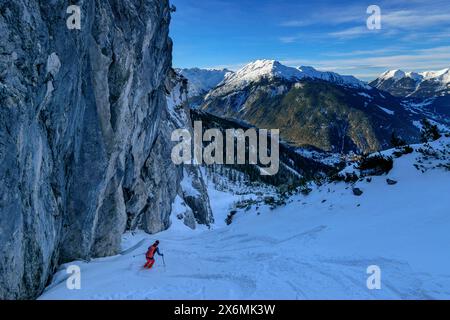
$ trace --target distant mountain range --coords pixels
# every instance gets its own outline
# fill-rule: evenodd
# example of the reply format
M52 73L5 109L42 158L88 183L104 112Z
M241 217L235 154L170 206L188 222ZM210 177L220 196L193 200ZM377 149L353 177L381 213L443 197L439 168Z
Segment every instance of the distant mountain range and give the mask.
M430 71L418 73L414 72L405 72L401 70L389 70L382 74L374 81L369 84L376 88L387 92L401 99L404 107L412 112L441 123L450 125L450 68L446 68L438 71Z
M395 96L400 97L433 98L432 97L442 96L450 94L450 67L439 71L431 71L419 73L413 72L405 72L401 70L391 70L387 71L381 75L374 81L369 84L376 88L390 93Z
M296 68L286 66L275 60L258 60L245 66L237 72L226 70L180 71L192 84L195 90L191 94L194 107L220 117L241 121L260 128L279 128L283 139L292 145L298 147L312 147L331 152L373 152L389 147L391 137L393 133L410 142L417 142L420 136L418 121L425 117L445 122L446 114L450 109L447 98L448 71L417 73L404 73L400 71L388 71L369 84L352 76L345 76L332 72L319 71L311 67L304 66ZM415 85L409 84L408 89L401 89L404 83L414 81ZM207 84L202 86L203 90L197 90L198 83Z

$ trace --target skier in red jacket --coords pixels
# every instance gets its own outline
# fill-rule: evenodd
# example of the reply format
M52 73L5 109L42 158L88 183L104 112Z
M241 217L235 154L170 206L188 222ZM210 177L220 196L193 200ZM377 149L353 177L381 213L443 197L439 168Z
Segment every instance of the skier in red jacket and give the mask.
M156 252L159 256L163 257L164 255L160 253L158 245L159 245L159 241L157 240L152 246L148 248L148 250L146 254L146 257L147 261L143 268L146 268L151 269L155 262L154 256Z

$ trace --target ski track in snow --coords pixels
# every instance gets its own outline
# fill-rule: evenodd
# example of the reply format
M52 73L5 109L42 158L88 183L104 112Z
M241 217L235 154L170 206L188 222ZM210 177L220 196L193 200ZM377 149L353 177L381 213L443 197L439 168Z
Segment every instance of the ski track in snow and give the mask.
M41 299L255 299L450 299L450 257L448 250L450 243L450 196L450 171L435 169L422 173L413 167L417 152L395 160L395 166L388 176L373 177L372 182L360 181L355 184L365 192L361 197L354 196L350 185L342 183L326 185L317 188L309 196L295 195L286 206L271 210L264 206L247 212L239 211L231 226L226 226L224 220L233 202L243 197L217 191L210 186L210 196L217 223L210 231L202 226L193 232L176 219L168 231L152 236L141 233L124 235L123 248L125 254L86 262L73 262L81 267L82 290L68 290L65 284L67 264L61 267ZM157 237L161 242L161 250L165 254L166 268L159 256L153 270L143 270L144 251ZM368 277L366 270L369 265L379 265L382 272L382 290L367 290L366 283ZM398 185L387 186L386 178L397 179Z

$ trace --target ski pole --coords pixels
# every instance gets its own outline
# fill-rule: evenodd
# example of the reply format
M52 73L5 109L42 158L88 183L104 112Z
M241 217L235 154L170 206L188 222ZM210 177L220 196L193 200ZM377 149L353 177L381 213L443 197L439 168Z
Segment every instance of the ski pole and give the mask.
M166 265L164 256L162 256L163 263L164 269L165 271L166 269Z
M134 258L141 255L145 254L145 252L138 254L133 256L133 258Z

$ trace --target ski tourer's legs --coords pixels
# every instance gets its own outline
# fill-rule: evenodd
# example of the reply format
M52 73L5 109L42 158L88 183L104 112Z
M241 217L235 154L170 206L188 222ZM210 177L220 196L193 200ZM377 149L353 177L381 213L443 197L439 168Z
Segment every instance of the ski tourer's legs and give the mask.
M144 268L146 268L151 269L153 265L155 262L155 260L153 259L147 259L147 261L145 265L144 264Z

